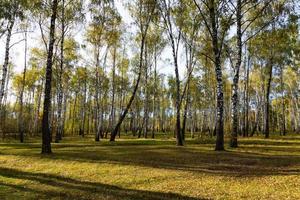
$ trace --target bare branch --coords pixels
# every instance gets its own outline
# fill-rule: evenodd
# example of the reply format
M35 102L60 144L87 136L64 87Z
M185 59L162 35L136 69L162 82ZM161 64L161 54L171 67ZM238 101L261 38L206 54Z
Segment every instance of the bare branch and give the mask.
M20 43L26 39L22 39L12 44L9 48L10 49L14 46Z
M196 6L197 7L200 14L203 20L205 25L208 30L208 31L211 36L212 38L213 36L213 35L210 27L208 21L204 15L201 8L196 1L197 0L193 0ZM208 6L207 4L206 6Z
M251 25L252 24L263 14L263 11L275 0L269 0L258 13L257 15L253 17L250 21L250 23L248 23L242 32L242 36L244 34Z

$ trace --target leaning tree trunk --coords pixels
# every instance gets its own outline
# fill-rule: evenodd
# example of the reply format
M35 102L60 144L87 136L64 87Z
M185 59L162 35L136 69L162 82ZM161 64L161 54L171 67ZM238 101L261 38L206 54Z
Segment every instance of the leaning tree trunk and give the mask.
M140 61L138 77L132 94L130 99L125 109L121 115L113 131L112 130L110 141L115 141L115 138L118 133L119 130L121 125L127 114L135 97L136 93L138 89L141 77L142 65L142 57L141 59L143 52L144 44L142 44L141 51ZM144 40L143 38L142 40ZM142 43L144 43L143 41Z
M148 16L145 26L142 25L141 30L141 49L139 59L139 68L138 77L136 83L129 101L125 109L122 114L121 114L117 124L116 125L113 131L112 130L110 141L115 141L115 138L119 131L120 131L120 127L126 116L130 108L132 103L134 100L136 93L138 89L142 73L143 61L143 54L145 45L145 41L147 33L151 19L151 17L155 10L156 6L153 6L151 13ZM156 4L156 0L155 0L155 2Z
M55 26L56 16L57 12L58 0L53 0L52 5L52 11L51 20L49 42L48 54L47 59L46 74L46 78L44 94L44 106L43 110L42 129L42 152L43 154L47 154L52 153L51 148L51 136L49 124L49 114L51 103L51 91L52 71L52 66L53 60L52 62L53 53L55 38Z
M143 55L145 43L146 34L142 35L141 43L141 47L140 56L138 77L136 83L129 101L125 109L121 115L114 129L111 133L110 141L115 141L115 138L118 133L119 130L121 125L127 114L136 95L136 93L138 89L141 78L142 73L143 59ZM145 34L147 31L146 29L146 31Z
M7 29L7 34L5 50L5 58L2 71L2 76L0 88L0 104L1 106L1 102L2 103L5 91L5 85L7 76L9 60L10 43L11 39L12 31L14 24L14 19L12 19L9 24L8 31Z
M9 26L8 26L6 42L5 49L5 55L3 67L2 72L2 77L0 85L0 115L2 115L3 105L4 105L3 100L5 92L6 82L7 75L8 71L9 59L10 43L12 34L12 31L15 21L14 17L13 19L9 21Z

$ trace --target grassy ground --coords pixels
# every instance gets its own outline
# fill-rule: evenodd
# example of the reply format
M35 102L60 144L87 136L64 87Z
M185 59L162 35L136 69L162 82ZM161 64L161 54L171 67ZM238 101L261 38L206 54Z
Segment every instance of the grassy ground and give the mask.
M111 144L107 141L96 143L90 138L83 139L67 138L60 144L53 144L53 155L45 156L40 155L40 144L35 141L20 144L16 141L0 142L0 199L121 199L153 200L163 199L167 200L180 199L190 200L197 199L300 199L300 136L285 136L266 140L261 138L255 138L241 139L239 149L228 149L224 152L214 152L211 140L201 141L188 141L185 147L176 147L173 139L159 139L153 140L137 139L131 140L123 139Z

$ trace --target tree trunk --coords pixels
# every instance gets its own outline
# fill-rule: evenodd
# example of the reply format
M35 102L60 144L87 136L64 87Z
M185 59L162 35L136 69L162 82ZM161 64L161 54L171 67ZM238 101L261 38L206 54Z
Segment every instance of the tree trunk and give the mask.
M113 130L115 123L115 106L114 108L115 104L115 86L116 82L115 84L116 67L116 47L114 47L113 54L113 61L112 78L112 95L111 106L111 110L110 119L111 117L110 124L110 131L114 131Z
M39 123L39 117L41 104L42 98L42 94L44 82L44 78L43 80L42 78L41 87L38 91L37 107L35 113L34 126L34 130L35 134L39 135L40 128Z
M183 141L185 141L186 124L187 120L188 111L190 100L189 83L186 84L188 84L186 94L184 111L183 118L182 129L182 133L181 133Z
M142 73L143 60L143 56L145 41L146 35L145 33L142 37L141 44L140 59L139 64L139 68L138 77L136 83L129 101L125 109L121 115L114 129L111 133L110 141L115 141L115 138L118 133L119 130L121 125L127 114L135 97L136 93L138 89ZM147 30L146 31L147 33Z
M183 146L183 140L181 132L181 110L181 104L180 85L180 81L178 65L178 51L177 53L175 42L173 37L171 33L170 36L170 37L172 44L172 51L174 64L175 68L176 86L176 100L175 104L176 122L175 130L176 140L176 145L179 146Z
M153 98L152 108L153 112L152 127L152 137L150 137L154 139L155 135L156 120L157 114L156 100L157 92L157 56L156 47L155 45L154 58L154 77Z
M49 42L48 54L47 58L46 77L44 96L44 106L43 110L42 129L42 152L43 154L47 154L52 153L51 148L51 139L49 123L49 110L51 103L51 91L52 71L52 61L55 38L55 25L57 10L58 0L53 0L52 5L52 11L51 20Z
M4 62L2 70L2 78L0 84L0 131L3 132L3 138L5 138L5 106L4 99L6 84L6 78L8 77L8 73L9 57L10 43L11 39L12 31L15 21L14 16L9 22L9 26L8 26L6 42L5 49L5 55Z
M281 99L282 113L281 128L281 134L285 136L286 135L285 116L285 105L284 90L284 85L283 76L284 70L282 65L281 67L280 81L281 87Z
M63 109L62 124L62 133L61 131L62 135L60 136L64 137L65 135L65 127L66 117L67 111L66 113L67 109L67 100L68 96L66 91L65 94L63 98Z
M232 131L230 143L230 147L236 148L238 145L238 139L237 141L239 127L238 129L238 111L239 99L238 95L239 73L242 60L242 35L241 28L242 24L241 19L242 18L241 11L241 0L237 0L236 12L237 28L237 44L238 52L236 64L234 68L234 75L232 89L232 98L231 96L232 102Z
M246 108L245 115L245 133L248 138L249 132L249 86L250 82L249 78L250 64L250 58L248 54L247 66L246 73L246 78L245 89L246 95L245 110Z
M64 11L65 7L65 0L62 0L62 14L61 18L62 22L61 26L62 30L61 34L61 42L60 51L61 49L60 56L60 66L58 78L58 86L57 113L57 125L55 142L58 143L62 138L63 123L62 116L62 109L63 91L63 75L64 57L64 47L65 29L65 21L64 17L65 13Z
M216 60L216 65L215 67L217 79L217 108L216 135L217 136L216 141L216 145L215 150L219 151L224 150L224 125L223 112L224 106L223 87L222 76L222 72L220 64L220 61L217 57Z
M73 136L74 134L74 128L75 124L76 112L77 96L78 94L79 93L75 92L74 102L73 107L72 121L71 130Z
M5 91L5 85L7 76L9 61L10 42L11 40L12 31L15 21L15 20L13 19L9 21L9 26L8 26L6 42L5 49L5 57L2 72L2 76L0 88L0 105L2 108L2 104Z
M24 61L24 66L23 73L22 84L20 94L20 105L19 122L19 128L20 142L23 143L24 141L24 130L23 107L23 97L25 85L26 78L27 62L27 30L25 30L25 38Z
M144 62L145 60L144 69L144 103L144 108L143 127L143 132L144 138L147 138L148 136L148 123L149 115L148 117L149 110L148 105L149 99L148 101L149 96L148 89L148 51L147 42L145 42L145 55Z
M215 149L216 151L220 151L224 150L224 121L223 117L224 113L224 107L223 86L223 80L222 76L221 59L220 60L221 53L219 48L218 35L218 30L215 18L216 18L214 5L211 7L213 7L210 11L210 15L212 31L212 41L214 56L215 71L217 84L217 109L216 130L216 142Z
M100 99L99 96L101 92L101 81L99 73L100 68L99 54L99 46L97 45L95 45L95 55L96 67L95 71L96 75L96 81L95 98L95 103L96 107L95 114L95 141L98 142L100 141L100 137L102 133L101 132L101 124L100 115L102 112L99 100Z
M86 77L85 75L84 86L84 94L81 107L82 108L81 111L81 121L79 131L79 136L80 134L83 138L85 135L85 127L86 115L87 111L86 113L87 96L87 70L85 67L85 73Z
M272 77L273 65L272 60L269 64L268 69L269 70L268 75L267 84L265 100L264 121L264 130L265 138L269 138L269 129L270 107L270 93Z

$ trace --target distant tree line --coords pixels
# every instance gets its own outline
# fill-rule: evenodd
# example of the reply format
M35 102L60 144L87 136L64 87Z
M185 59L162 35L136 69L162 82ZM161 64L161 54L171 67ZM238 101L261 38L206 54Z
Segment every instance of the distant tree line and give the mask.
M272 134L286 135L291 132L300 133L299 90L300 78L299 52L300 48L297 6L297 2L290 0L259 0L255 1L241 0L145 0L123 1L123 7L131 16L132 24L127 24L113 0L92 0L88 1L72 0L1 0L0 5L0 40L4 42L0 81L0 129L3 138L14 136L22 142L30 137L42 136L42 153L51 153L51 142L59 142L66 136L85 135L94 135L96 142L106 137L112 141L126 133L136 137L155 138L156 133L173 134L178 146L183 145L187 135L193 138L205 135L216 138L215 150L224 150L224 136L229 138L231 147L238 147L238 136L250 137L256 134L263 134L267 138ZM16 61L11 58L17 45L25 48L19 58L24 58L23 66L16 66ZM28 43L34 33L39 35L35 40L40 45L29 48ZM162 68L169 68L173 75L162 73ZM82 39L77 39L78 32L82 33ZM166 52L170 52L169 59L165 58ZM23 70L17 73L15 68Z

